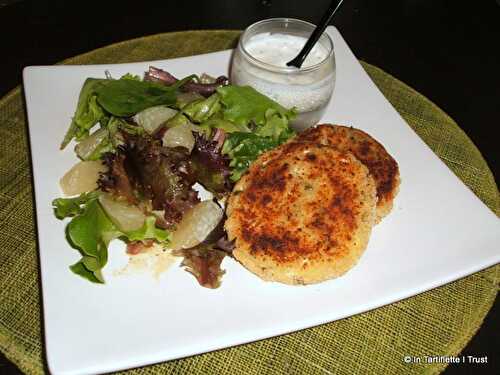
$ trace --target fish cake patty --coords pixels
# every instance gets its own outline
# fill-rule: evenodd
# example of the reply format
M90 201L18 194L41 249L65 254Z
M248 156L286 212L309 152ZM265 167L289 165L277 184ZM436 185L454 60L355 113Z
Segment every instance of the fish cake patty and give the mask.
M236 184L228 201L225 228L230 240L235 240L234 257L252 272L265 280L291 284L307 284L316 283L340 276L354 266L366 248L375 218L376 194L375 184L366 167L350 153L338 151L332 147L309 143L286 143L271 151L263 154L253 163L248 172Z
M368 134L361 130L350 127L335 125L322 124L312 128L307 129L292 140L294 142L311 142L330 146L342 151L349 151L367 167L375 181L377 192L376 224L392 210L394 199L398 193L400 181L398 164L380 143Z

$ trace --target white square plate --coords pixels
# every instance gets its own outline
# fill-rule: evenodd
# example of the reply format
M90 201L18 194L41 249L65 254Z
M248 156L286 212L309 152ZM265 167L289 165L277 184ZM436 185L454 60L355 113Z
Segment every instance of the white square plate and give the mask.
M371 81L336 29L329 28L335 47L337 66L337 81L332 103L324 115L323 122L346 124L363 129L380 141L399 163L402 182L392 213L374 228L367 250L357 266L343 277L317 285L295 287L263 282L228 257L222 265L227 271L220 289L213 290L201 288L193 277L178 267L173 267L158 280L146 276L112 277L114 259L124 255L124 246L114 242L109 250L110 262L106 268L107 285L96 285L74 275L68 268L80 257L66 242L64 231L66 223L55 219L50 202L61 195L58 180L77 161L71 146L61 153L59 146L75 109L80 88L87 77L103 77L107 69L116 78L128 72L141 75L151 65L167 70L180 77L194 73L225 74L231 51L161 61L114 65L29 67L24 70L24 85L27 105L35 187L41 269L46 350L50 370L55 374L75 374L103 372L144 365L209 351L286 333L353 315L400 300L468 275L499 262L500 225L497 218L440 160L409 127Z

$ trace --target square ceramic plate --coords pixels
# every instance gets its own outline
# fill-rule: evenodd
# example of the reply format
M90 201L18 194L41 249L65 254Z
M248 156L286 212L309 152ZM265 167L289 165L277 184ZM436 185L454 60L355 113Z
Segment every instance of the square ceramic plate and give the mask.
M141 75L151 65L168 70L178 76L206 72L215 76L227 72L231 51L161 61L114 65L29 67L24 70L24 83L28 113L34 175L43 297L46 351L50 370L55 374L76 374L104 372L144 365L209 351L286 333L353 315L406 298L470 274L499 262L500 225L497 218L440 160L408 126L370 80L336 29L330 27L328 31L333 38L337 64L337 81L333 101L323 117L324 122L346 124L365 130L381 142L399 163L402 182L392 213L374 228L367 250L357 266L343 277L317 285L294 287L264 282L227 257L222 265L227 271L220 289L213 290L201 288L192 276L178 267L173 267L158 280L148 276L114 277L113 273L124 254L124 246L116 241L110 248L110 261L106 269L107 285L95 285L72 274L67 268L80 257L66 242L64 232L66 223L55 219L50 202L61 195L58 180L77 160L70 146L62 153L58 147L73 114L81 86L87 77L103 77L106 69L116 78L128 72Z

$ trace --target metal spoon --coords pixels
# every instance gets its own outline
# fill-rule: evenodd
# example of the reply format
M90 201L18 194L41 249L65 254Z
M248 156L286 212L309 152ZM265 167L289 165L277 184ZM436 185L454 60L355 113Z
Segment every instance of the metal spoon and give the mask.
M288 66L294 66L300 68L308 55L325 30L332 18L339 8L343 1L344 0L333 0L327 11L323 16L321 20L310 36L306 43L302 49L296 57L290 61L285 64Z

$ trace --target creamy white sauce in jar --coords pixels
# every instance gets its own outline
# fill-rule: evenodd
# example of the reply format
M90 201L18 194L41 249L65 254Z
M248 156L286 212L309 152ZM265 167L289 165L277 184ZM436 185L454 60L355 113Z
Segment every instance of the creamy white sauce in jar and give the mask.
M296 57L305 44L307 40L306 38L294 35L280 34L262 33L254 36L247 42L245 47L251 56L265 63L278 67L287 68L286 63ZM327 56L328 52L322 45L317 43L313 48L302 65L303 69L322 62Z
M335 82L335 63L333 55L323 44L317 43L311 51L301 68L287 67L286 63L295 57L303 47L307 39L303 36L280 33L261 32L251 36L241 41L233 57L231 72L231 80L234 85L248 85L271 98L287 108L295 107L299 114L292 124L297 130L302 130L317 123L320 119L332 95Z

